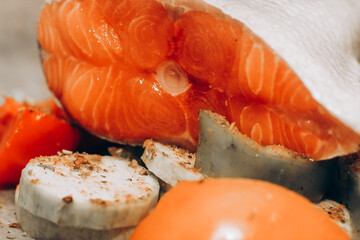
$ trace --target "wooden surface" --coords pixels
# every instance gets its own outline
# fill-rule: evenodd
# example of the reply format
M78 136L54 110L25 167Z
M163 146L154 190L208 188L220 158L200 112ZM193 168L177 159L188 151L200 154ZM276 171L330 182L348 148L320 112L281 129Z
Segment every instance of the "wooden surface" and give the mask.
M19 222L17 222L15 210L14 199L14 190L1 190L0 193L0 239L9 239L24 240L28 240L32 239L18 227L13 227Z
M0 0L0 105L4 102L2 96L14 97L21 101L24 100L34 101L44 99L51 96L46 85L41 66L36 36L36 26L38 17L42 6L46 0ZM14 190L2 190L0 193L0 239L31 239L22 232L20 228L11 228L9 225L17 222L15 214L14 197Z
M32 101L41 100L50 97L51 95L46 85L44 75L42 70L36 34L36 27L39 14L42 6L46 0L0 0L0 105L3 101L2 96L16 97L19 101L26 100Z

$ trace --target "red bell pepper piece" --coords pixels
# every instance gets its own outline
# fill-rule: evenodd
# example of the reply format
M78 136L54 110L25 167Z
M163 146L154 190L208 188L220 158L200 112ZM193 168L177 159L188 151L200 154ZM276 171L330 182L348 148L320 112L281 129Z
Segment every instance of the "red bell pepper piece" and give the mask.
M74 128L67 122L63 118L65 114L62 109L58 107L54 101L49 101L33 106L16 102L14 99L6 98L4 105L0 107L0 187L12 186L18 183L23 169L30 159L43 155L53 155L63 149L74 150L80 139L80 134L78 130Z

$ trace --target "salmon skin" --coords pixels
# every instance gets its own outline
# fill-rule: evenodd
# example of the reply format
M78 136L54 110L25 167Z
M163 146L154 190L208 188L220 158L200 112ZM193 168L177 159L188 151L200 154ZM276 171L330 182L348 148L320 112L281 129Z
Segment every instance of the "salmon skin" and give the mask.
M188 10L181 14L174 14L157 1L151 0L61 0L45 4L40 15L37 32L40 45L42 49L43 66L48 85L70 115L76 122L95 135L117 142L135 144L140 144L146 139L150 138L177 145L195 151L198 137L198 113L200 109L211 110L225 116L230 122L234 122L241 132L263 145L278 144L317 160L326 159L356 151L359 149L360 136L335 118L314 99L294 71L261 39L240 22L221 18L204 11Z

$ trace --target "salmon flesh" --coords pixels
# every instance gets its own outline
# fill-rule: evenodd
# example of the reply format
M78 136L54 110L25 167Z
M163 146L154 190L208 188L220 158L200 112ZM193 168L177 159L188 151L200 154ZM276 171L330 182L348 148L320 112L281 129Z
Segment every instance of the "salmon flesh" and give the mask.
M196 149L199 131L198 122L199 109L215 111L235 123L240 132L263 145L280 145L317 160L325 159L359 150L360 136L335 118L321 105L312 96L297 75L280 56L241 22L222 18L204 11L190 10L174 13L155 0L60 0L45 4L41 12L37 30L38 40L42 49L43 67L48 84L50 88L73 119L84 128L97 135L112 141L134 144L140 144L146 139L150 138L184 147L192 151Z

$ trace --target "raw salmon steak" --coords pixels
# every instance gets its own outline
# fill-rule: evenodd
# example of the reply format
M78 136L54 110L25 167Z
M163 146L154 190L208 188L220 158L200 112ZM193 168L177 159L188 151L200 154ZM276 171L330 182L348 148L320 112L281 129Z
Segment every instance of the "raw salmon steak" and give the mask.
M133 144L140 144L146 139L150 138L178 145L194 151L196 147L198 135L198 113L200 109L212 110L226 117L229 121L234 122L241 132L263 145L278 144L318 160L346 154L359 150L360 136L334 117L320 104L316 101L297 75L280 56L243 24L236 20L214 15L204 10L170 8L154 0L61 0L47 3L43 7L38 24L38 38L42 51L43 66L48 85L72 118L83 127L95 135L117 142Z

